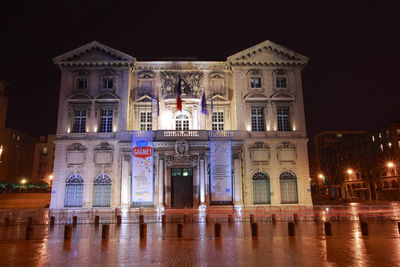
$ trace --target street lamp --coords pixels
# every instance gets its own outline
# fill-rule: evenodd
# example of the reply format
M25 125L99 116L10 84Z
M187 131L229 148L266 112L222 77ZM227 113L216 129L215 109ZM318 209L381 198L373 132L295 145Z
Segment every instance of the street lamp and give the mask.
M27 183L27 179L24 178L20 180L20 184L21 184L23 185Z
M396 165L392 162L387 162L386 166L389 168L392 168Z
M355 172L350 168L348 169L347 169L346 173L347 171L347 174L351 175Z
M0 148L0 164L1 162L1 157L4 150L3 147L3 145L1 145Z

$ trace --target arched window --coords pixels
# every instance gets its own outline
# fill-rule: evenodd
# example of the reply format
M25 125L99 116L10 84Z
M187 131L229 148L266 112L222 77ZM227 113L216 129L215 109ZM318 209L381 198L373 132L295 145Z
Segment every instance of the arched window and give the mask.
M96 207L110 207L111 191L111 177L106 174L100 174L95 178L94 185L94 189L93 206Z
M253 203L256 204L269 204L270 202L270 181L269 177L266 173L262 172L256 172L253 176L252 178L253 182Z
M77 174L73 174L67 178L66 184L65 201L65 207L82 207L83 195L83 184L84 182L82 176L81 176Z
M175 121L175 126L176 130L189 130L189 116L184 114L180 114L176 116Z
M296 177L293 172L287 171L285 171L280 174L279 180L280 179L281 200L282 205L283 204L298 203L297 186L297 181Z

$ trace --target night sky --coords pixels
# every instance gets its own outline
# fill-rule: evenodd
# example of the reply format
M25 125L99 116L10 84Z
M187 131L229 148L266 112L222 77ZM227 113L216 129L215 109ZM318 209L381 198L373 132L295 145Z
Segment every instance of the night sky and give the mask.
M10 82L7 126L35 135L55 133L60 76L51 59L56 56L95 40L133 56L139 59L156 59L162 57L195 57L201 60L225 60L228 56L266 40L270 40L309 57L310 62L303 72L303 83L307 125L309 136L324 130L373 129L389 121L400 118L400 67L400 27L399 8L394 1L338 1L240 1L239 5L230 1L162 1L158 3L154 1L88 1L64 1L34 1L42 4L3 2L0 6L0 77Z

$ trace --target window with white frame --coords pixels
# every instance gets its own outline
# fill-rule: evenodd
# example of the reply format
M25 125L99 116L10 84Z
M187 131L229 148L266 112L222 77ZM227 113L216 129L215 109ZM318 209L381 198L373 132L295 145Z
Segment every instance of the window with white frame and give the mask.
M213 112L212 115L212 130L224 130L224 112Z
M83 199L83 186L84 182L83 177L77 174L73 174L67 178L65 192L65 197L64 206L67 207L82 207Z
M143 131L147 131L152 130L152 112L140 112L140 130Z
M189 130L189 116L188 116L184 114L180 114L176 116L175 122L175 126L176 130Z
M114 79L110 78L104 78L103 81L103 88L106 89L113 89L114 87Z
M274 72L275 79L274 77L275 83L275 88L278 89L283 89L287 88L287 79L286 72L283 70L278 70Z
M280 183L281 199L281 203L284 204L297 203L298 201L297 183L297 179L294 173L290 171L285 171L281 173L279 177Z
M261 81L261 77L250 77L250 88L255 89L260 89L262 86Z
M112 182L110 176L109 176L105 174L99 174L95 179L94 183L93 198L93 207L110 207L111 195L111 190Z
M264 131L264 108L260 107L252 107L251 110L251 130L254 131Z
M101 110L100 131L100 132L104 133L108 133L112 132L113 124L113 110L111 109L105 109Z
M76 133L84 133L86 130L86 114L87 114L86 110L75 110L74 113L74 117L73 132Z
M87 89L88 87L88 82L86 78L78 78L77 81L77 88L80 89Z
M278 131L289 131L291 130L290 126L289 113L289 107L277 107L277 117Z

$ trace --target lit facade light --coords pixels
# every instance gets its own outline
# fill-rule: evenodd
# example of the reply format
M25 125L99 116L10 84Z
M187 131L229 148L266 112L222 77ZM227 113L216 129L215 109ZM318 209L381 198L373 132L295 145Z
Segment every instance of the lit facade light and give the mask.
M49 180L51 180L55 177L53 175L49 175L48 179L49 177Z
M396 165L392 162L387 162L386 166L389 168L392 168Z
M349 168L350 169L347 169L346 173L347 171L347 174L351 175L355 172L353 170Z

